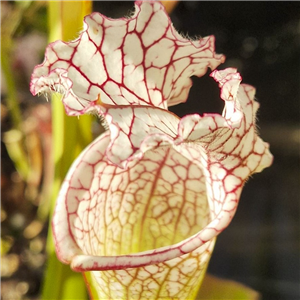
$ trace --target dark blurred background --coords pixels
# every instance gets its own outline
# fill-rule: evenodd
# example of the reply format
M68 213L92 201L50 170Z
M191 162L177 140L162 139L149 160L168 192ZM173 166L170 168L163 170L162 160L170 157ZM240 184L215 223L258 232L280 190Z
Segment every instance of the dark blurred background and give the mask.
M235 67L242 73L243 81L256 87L256 97L261 106L258 113L258 126L261 137L271 145L271 151L274 156L273 166L256 175L246 183L236 215L230 225L218 238L208 271L217 276L242 282L259 291L262 295L262 300L299 300L300 264L299 212L300 194L300 24L300 2L234 2L180 1L170 16L176 29L180 32L191 37L212 35L216 36L216 52L226 54L226 62L218 68ZM26 188L16 173L13 164L9 159L3 142L1 142L2 173L1 180L1 195L3 200L1 212L3 245L10 249L2 262L1 273L7 279L2 287L8 289L13 287L29 299L38 299L39 289L45 263L44 246L47 229L42 224L33 226L39 201L34 199L30 204L23 202ZM24 116L34 116L39 118L39 134L44 136L52 134L47 126L50 116L49 106L36 107L37 102L44 103L44 99L32 98L28 91L29 77L34 65L42 61L47 40L46 10L45 5L37 6L23 27L15 33L14 66L18 80L18 93ZM170 109L180 116L190 113L222 112L223 104L219 97L219 90L215 82L207 75L201 78L193 78L194 83L187 102ZM133 8L133 1L94 1L94 10L114 18L128 15ZM1 105L1 117L2 133L10 129L11 123L5 102L6 90L4 84L0 92L4 101ZM5 7L6 14L11 13L10 8ZM16 253L21 257L7 256ZM13 1L8 1L7 5L13 5ZM11 192L12 183L14 192Z
M258 114L258 124L262 138L271 144L271 151L274 156L274 164L260 174L256 174L246 183L236 215L231 224L218 238L208 271L213 274L242 282L261 292L264 300L287 300L300 299L299 286L300 263L299 246L300 163L299 159L300 151L300 54L300 2L204 2L197 1L193 2L181 2L174 11L173 20L175 27L192 36L198 34L205 35L216 35L216 52L226 54L226 63L219 67L236 66L241 73L244 82L255 86L257 100L261 105ZM192 90L191 99L194 104L192 109L198 110L196 98L210 99L211 92L208 87L216 88L209 78L206 82L197 79ZM216 106L207 109L218 110ZM182 111L178 106L175 111Z

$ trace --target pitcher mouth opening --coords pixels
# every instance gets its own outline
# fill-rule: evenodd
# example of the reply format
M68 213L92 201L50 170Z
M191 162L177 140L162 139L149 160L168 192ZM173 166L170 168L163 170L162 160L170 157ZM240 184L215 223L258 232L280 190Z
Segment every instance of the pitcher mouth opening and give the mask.
M207 226L211 218L209 205L206 194L206 180L200 167L183 156L171 147L160 147L160 148L147 151L141 160L131 161L125 170L112 165L106 166L114 176L102 183L101 179L107 175L100 163L98 167L102 170L97 176L97 169L95 168L94 178L90 189L79 195L83 200L88 193L91 197L89 207L95 207L89 213L96 215L98 219L111 220L106 224L98 222L100 227L94 226L80 235L77 230L87 209L79 209L83 212L69 224L77 250L71 258L71 266L75 271L123 269L129 267L138 267L168 260L169 248L174 246L173 256L178 257L188 252L178 247L182 242L189 239ZM108 186L112 187L113 183L118 183L114 191L106 195L103 200L104 189ZM101 188L96 192L94 184L98 181ZM58 247L65 252L63 240ZM79 167L76 172L82 173ZM73 181L69 181L70 187Z

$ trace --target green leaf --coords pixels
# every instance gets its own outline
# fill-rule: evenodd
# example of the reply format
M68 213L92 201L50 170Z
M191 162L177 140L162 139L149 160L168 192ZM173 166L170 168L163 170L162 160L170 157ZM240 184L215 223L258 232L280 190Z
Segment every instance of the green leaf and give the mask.
M66 174L72 163L79 154L92 140L92 116L84 116L79 119L75 117L70 117L66 115L63 105L60 100L60 96L54 95L52 98L52 124L53 132L55 175L53 187L53 193L50 216L51 222L57 196L62 182ZM77 300L84 300L88 299L87 292L82 274L73 272L69 266L63 264L57 259L53 240L51 226L50 226L47 243L48 262L45 274L42 293L42 299ZM91 12L92 5L92 1L49 1L48 11L49 21L49 38L51 42L58 39L67 40L74 38L82 28L83 24L83 17L87 14Z
M260 300L260 294L256 291L240 283L230 280L218 278L209 274L206 274L200 290L197 296L197 300Z

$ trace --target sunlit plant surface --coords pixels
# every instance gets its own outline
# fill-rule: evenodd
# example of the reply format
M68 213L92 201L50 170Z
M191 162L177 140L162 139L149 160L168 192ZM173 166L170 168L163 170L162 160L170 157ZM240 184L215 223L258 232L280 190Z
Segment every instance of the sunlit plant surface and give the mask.
M190 40L177 33L163 7L159 2L136 2L135 12L131 17L113 20L96 12L86 17L84 28L78 39L71 42L54 42L47 47L44 63L35 68L31 81L32 94L58 92L62 94L66 113L71 116L94 113L102 119L107 130L88 146L74 162L62 186L57 202L53 223L56 252L60 260L71 264L72 270L84 272L92 298L167 298L190 299L195 298L202 281L217 235L228 226L235 213L245 180L252 174L270 165L273 160L267 145L258 137L255 125L255 115L259 105L254 100L255 89L249 85L241 84L241 75L233 68L212 72L211 76L219 85L221 98L224 102L224 114L187 115L180 119L169 111L168 107L186 101L191 85L190 76L203 76L209 68L213 70L226 59L214 51L214 36L206 37L199 40Z

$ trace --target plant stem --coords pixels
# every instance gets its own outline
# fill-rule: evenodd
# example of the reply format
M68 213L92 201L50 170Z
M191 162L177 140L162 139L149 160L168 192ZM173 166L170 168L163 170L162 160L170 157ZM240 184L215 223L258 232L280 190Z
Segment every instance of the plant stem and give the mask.
M66 174L72 163L78 155L92 140L92 116L82 116L79 121L78 118L66 116L63 105L56 94L52 99L52 122L54 150L53 156L55 167L55 171L53 189L53 196L51 206L50 219L51 221L57 196L62 182ZM50 226L48 235L47 246L47 252L49 257L42 294L42 299L58 299L62 300L66 299L88 299L83 277L80 273L76 273L70 270L69 266L64 265L57 260L55 253L55 248L53 240L51 226ZM49 38L51 42L58 39L66 41L73 39L78 35L83 25L83 17L87 14L91 12L92 5L92 1L49 1Z
M6 82L7 90L7 106L9 110L12 119L13 127L13 128L18 129L20 129L21 121L22 123L22 118L17 95L15 82L13 74L15 74L14 73L11 66L11 58L9 54L11 52L9 48L4 45L3 45L5 39L4 38L2 42L1 61L1 65L4 76Z

